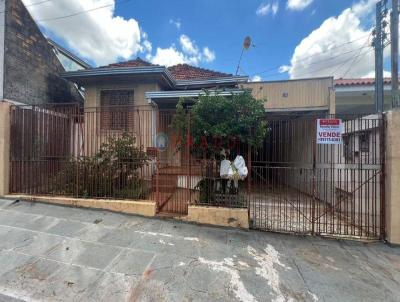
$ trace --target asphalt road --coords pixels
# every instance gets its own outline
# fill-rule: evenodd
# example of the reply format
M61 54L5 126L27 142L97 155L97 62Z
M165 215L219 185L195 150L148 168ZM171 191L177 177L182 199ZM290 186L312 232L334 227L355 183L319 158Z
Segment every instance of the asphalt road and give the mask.
M169 220L150 219L107 212L64 207L34 203L0 200L0 301L198 301L400 301L400 248L393 248L381 243L362 243L283 235L253 231L244 231L193 225Z

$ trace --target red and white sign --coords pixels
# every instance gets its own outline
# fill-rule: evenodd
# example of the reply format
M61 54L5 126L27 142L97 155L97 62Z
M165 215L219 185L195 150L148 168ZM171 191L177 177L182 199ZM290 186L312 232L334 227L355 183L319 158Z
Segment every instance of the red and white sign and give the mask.
M341 119L318 119L317 122L317 144L342 144L342 135L344 131L344 129L343 124Z

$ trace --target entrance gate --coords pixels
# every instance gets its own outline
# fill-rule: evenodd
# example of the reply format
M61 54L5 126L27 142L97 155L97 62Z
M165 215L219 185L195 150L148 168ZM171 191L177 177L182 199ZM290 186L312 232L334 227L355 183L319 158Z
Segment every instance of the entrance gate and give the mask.
M342 116L344 132L342 145L322 145L316 144L317 117L291 116L268 116L269 130L264 148L253 152L251 190L249 197L249 210L253 228L262 230L306 234L369 238L373 239L384 238L384 176L383 166L384 162L383 121L381 116L372 115L364 117Z

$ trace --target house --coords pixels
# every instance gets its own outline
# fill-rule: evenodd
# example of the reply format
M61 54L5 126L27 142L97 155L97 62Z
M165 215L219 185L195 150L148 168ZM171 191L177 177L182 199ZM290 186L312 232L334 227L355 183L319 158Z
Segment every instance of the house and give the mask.
M138 139L145 148L153 146L156 133L170 131L169 125L174 110L179 99L183 97L193 98L205 93L204 90L221 95L229 95L242 92L238 85L248 81L248 77L233 75L183 64L170 67L155 65L138 58L130 61L112 64L101 67L62 73L63 78L85 88L85 120L87 121L86 132L91 133L96 132L96 136L90 135L84 135L91 138L91 142L86 144L86 153L91 154L97 150L102 139L102 135L128 130L140 133ZM165 160L171 160L175 147L171 144L163 155ZM176 139L170 135L168 139L172 141ZM97 132L100 127L101 133Z
M347 114L368 115L376 112L374 93L375 89L375 78L355 78L353 79L336 79L334 83L336 98L336 113L341 114ZM386 111L392 109L391 86L391 78L384 78L384 110Z
M153 162L150 166L141 168L140 176L153 188L158 187L157 196L161 196L159 202L164 211L187 212L187 200L182 200L181 191L196 186L200 171L198 168L190 171L187 162L188 154L187 150L177 150L177 145L180 138L171 126L177 103L180 98L194 98L206 93L229 96L233 94L244 92L238 85L248 82L248 76L238 76L183 64L167 67L152 64L139 58L132 60L95 68L67 72L63 73L62 77L85 89L84 117L84 123L80 137L84 143L82 153L88 157L98 153L103 143L108 141L110 137L115 137L127 132L135 136L137 145L150 153L154 147L158 147L157 165ZM154 175L157 170L157 179Z
M266 100L265 104L266 112L270 114L315 114L323 115L335 113L335 95L333 77L324 77L322 78L313 78L289 80L254 82L250 82L243 85L244 88L251 89L253 96L257 99L261 99Z
M61 103L68 102L82 102L83 100L81 95L77 88L71 83L60 77L60 73L66 70L64 66L67 61L67 57L60 47L53 42L49 42L44 36L23 4L21 0L1 0L0 6L0 100L6 100L18 103L27 104ZM69 55L69 59L73 58L83 68L89 67L80 60Z

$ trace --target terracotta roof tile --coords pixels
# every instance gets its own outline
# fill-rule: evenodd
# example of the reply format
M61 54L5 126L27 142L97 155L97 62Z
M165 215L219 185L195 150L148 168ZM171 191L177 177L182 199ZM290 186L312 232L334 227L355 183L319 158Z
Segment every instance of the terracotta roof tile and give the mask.
M229 77L233 75L231 74L224 73L202 68L196 67L186 64L179 64L174 66L168 67L168 69L173 77L177 80L186 80L203 79L207 79L221 77ZM155 66L159 66L146 61L138 57L136 59L128 61L110 64L109 65L100 67L101 68L128 67L138 67Z
M345 79L339 78L341 79L336 79L334 80L335 84L335 86L371 86L375 84L375 78L357 78ZM384 84L389 84L391 83L391 79L389 78L385 78L384 80Z
M233 75L229 74L215 71L207 69L196 67L186 64L177 64L179 65L172 66L168 68L168 69L172 75L176 80L184 80L205 79L221 77L228 77Z
M159 66L157 65L151 64L151 63L141 59L142 58L137 57L136 59L128 61L115 63L107 65L108 66L103 66L100 68L105 68L122 67L138 67L155 66Z

